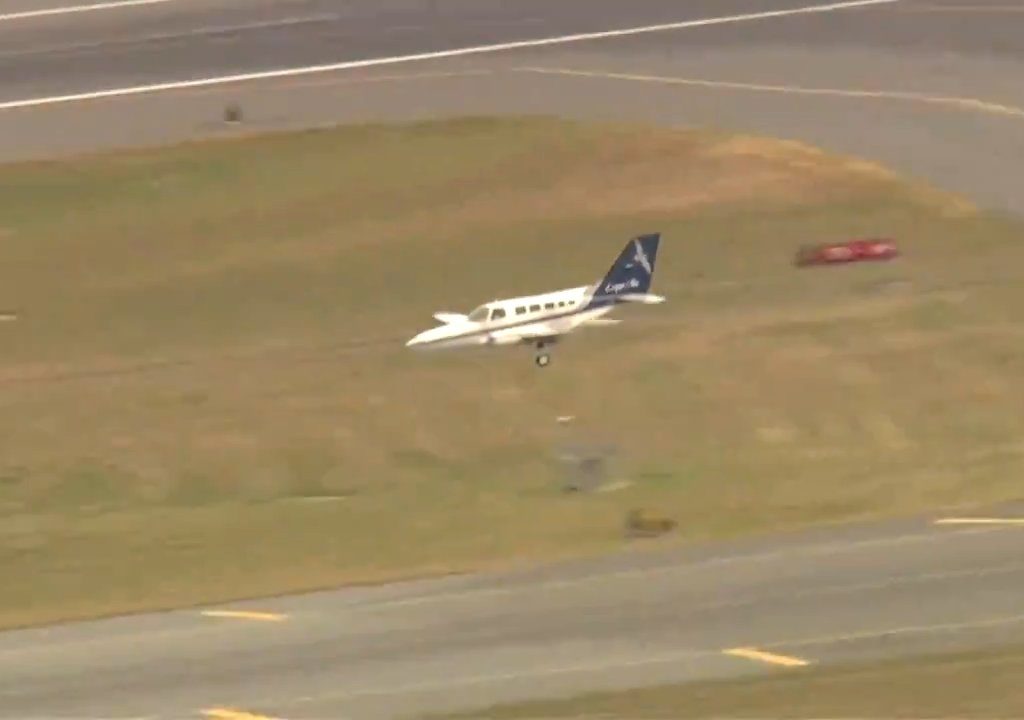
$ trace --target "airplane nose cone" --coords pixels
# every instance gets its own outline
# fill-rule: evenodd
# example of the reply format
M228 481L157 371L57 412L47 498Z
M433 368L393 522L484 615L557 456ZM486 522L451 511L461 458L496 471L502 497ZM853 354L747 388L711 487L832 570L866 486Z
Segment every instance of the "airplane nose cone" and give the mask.
M430 331L424 331L419 333L407 341L405 344L406 347L413 347L424 344L427 340Z
M442 346L451 338L451 330L446 325L425 330L414 336L406 342L406 347L412 347L424 350Z

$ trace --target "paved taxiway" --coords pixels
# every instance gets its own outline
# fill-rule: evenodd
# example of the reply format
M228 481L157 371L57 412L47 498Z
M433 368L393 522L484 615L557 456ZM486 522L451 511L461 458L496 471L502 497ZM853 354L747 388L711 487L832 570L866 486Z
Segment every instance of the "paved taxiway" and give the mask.
M436 117L456 113L543 113L677 125L706 125L804 140L830 150L863 156L970 197L985 206L1024 214L1024 165L1024 83L1024 14L1007 5L981 5L976 13L964 9L970 2L904 0L890 5L708 26L497 53L39 107L0 111L0 159L23 159L221 134L346 122ZM166 5L0 24L0 101L47 97L53 92L82 91L212 77L224 73L419 52L425 49L556 36L560 33L636 26L806 5L810 3L754 0L626 3L597 0L506 3L471 1L388 0L376 25L369 22L366 3L329 4L312 0L247 5L239 0L171 0ZM220 121L225 102L240 102L247 118L241 127L225 127ZM82 46L47 60L54 46ZM351 43L330 38L350 30L359 38ZM331 10L347 20L314 20Z
M786 6L778 0L703 0L683 3L661 0L624 3L598 0L589 11L581 0L517 0L514 4L485 0L290 0L256 4L250 0L171 0L164 3L109 11L0 22L0 101L31 95L50 95L192 77L211 76L367 58L420 53L518 40L741 13Z
M0 716L197 718L203 709L229 707L280 718L385 717L592 689L753 673L775 666L724 652L739 646L816 663L954 648L970 648L1024 637L1022 526L941 526L924 519L688 549L622 556L500 575L456 578L243 603L226 608L239 616L212 616L192 610L0 634Z
M0 635L0 717L200 717L203 708L230 707L282 717L374 717L604 687L755 672L771 666L722 651L749 646L818 663L1024 638L1022 526L935 526L924 520L647 556L610 559L500 577L464 578L247 603L267 616L215 617L184 611ZM677 124L707 124L792 137L877 159L997 206L1024 211L1023 187L1024 108L1024 14L933 10L936 3L905 2L878 8L707 27L383 68L0 112L0 156L32 157L230 132L216 123L224 101L239 100L247 112L242 131L354 120L430 117L463 112L541 112ZM0 101L244 71L657 23L802 4L798 2L614 2L602 0L331 3L315 0L255 4L236 0L174 0L146 7L0 22ZM0 16L18 5L0 2Z

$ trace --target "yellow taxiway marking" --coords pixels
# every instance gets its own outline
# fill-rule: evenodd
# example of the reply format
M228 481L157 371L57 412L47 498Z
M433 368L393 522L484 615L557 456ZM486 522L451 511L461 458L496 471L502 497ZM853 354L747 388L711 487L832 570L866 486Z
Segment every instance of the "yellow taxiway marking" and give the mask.
M228 708L210 708L202 711L204 716L218 720L276 720L268 716L250 713L249 712Z
M800 658L775 654L762 651L752 648L735 648L722 651L728 655L759 661L771 664L793 667L800 666L807 666L809 662Z
M932 95L915 92L806 87L802 86L749 83L666 76L641 75L637 74L577 70L565 68L523 67L516 69L520 72L623 80L671 85L690 86L785 94L893 100L945 106L956 109L1024 119L1024 108L996 103L975 98Z
M287 615L269 612L247 611L215 610L201 611L204 616L255 620L264 621L282 621L286 619Z
M942 525L1024 525L1024 518L1005 518L983 517L953 517L951 518L942 518L935 521L935 524Z

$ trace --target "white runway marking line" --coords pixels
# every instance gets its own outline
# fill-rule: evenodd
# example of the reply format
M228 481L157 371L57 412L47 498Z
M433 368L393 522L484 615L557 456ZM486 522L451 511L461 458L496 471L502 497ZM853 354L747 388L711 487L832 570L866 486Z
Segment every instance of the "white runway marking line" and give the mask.
M382 57L320 65L288 68L197 79L176 81L77 93L58 96L42 97L0 102L0 110L35 107L72 102L143 94L248 81L290 77L402 63L449 58L518 49L652 33L656 32L743 22L805 14L833 12L852 8L894 4L903 0L846 0L842 2L744 14L700 19L621 29L567 35L389 57Z
M723 650L723 654L761 662L788 667L800 667L810 665L809 661L800 658L761 651L754 648L744 648L742 647Z
M567 68L521 67L515 71L542 74L597 78L662 84L797 95L828 96L867 99L897 100L947 106L963 110L972 110L988 114L1024 118L1024 108L1000 104L973 98L928 95L923 93L877 90L862 90L831 88L811 88L793 85L758 84L704 79L579 70Z
M949 518L942 518L935 521L935 525L1019 525L1024 526L1024 518L1007 518L985 517L951 517Z
M909 5L901 9L907 12L924 12L941 13L945 12L954 13L1024 13L1024 6L1016 5L977 6L965 5L956 6L928 5Z
M120 9L142 6L165 4L179 0L125 0L121 2L108 2L34 10L13 12L0 14L0 22L28 19L41 17Z

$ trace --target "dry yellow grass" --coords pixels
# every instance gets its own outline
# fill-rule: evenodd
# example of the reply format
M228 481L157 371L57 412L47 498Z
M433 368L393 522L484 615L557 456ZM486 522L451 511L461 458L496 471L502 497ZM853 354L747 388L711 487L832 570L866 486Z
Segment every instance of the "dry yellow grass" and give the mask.
M0 327L0 574L22 580L0 598L0 625L279 591L606 549L619 545L623 513L634 505L674 517L688 537L762 531L814 521L846 519L1015 496L1021 466L1019 295L1012 270L1024 260L1016 223L980 214L949 218L937 197L878 171L792 144L707 133L523 119L474 119L403 126L366 126L0 168L0 211L8 236L0 247L2 303L19 318ZM486 299L588 282L603 273L628 236L655 229L665 234L654 287L671 302L626 313L620 327L584 332L558 348L552 367L538 372L527 349L418 356L401 345L439 310L469 309ZM554 458L568 434L616 444L615 478L633 481L617 493L562 497L563 469ZM908 255L893 264L797 271L789 263L797 244L864 234L894 235ZM561 415L577 416L574 431L554 422ZM331 502L300 502L307 495L338 496Z

